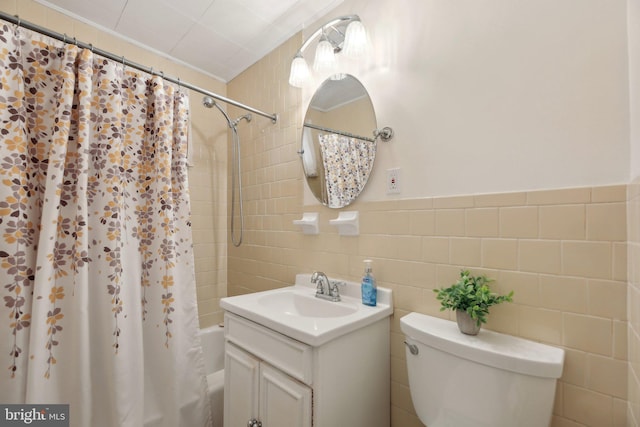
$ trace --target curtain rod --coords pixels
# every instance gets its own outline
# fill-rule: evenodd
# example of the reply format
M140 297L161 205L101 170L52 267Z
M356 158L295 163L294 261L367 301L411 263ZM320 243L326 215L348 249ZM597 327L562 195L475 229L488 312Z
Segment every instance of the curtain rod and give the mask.
M377 139L357 135L342 131L320 126L305 122L302 126L325 132L334 133L339 135L357 139L375 143Z
M69 37L65 34L58 33L46 28L30 22L22 20L17 16L10 15L4 12L0 11L0 18L16 25L45 35L66 43L73 44L81 48L89 49L94 53L107 58L121 63L126 66L160 77L165 80L170 82L213 98L220 101L240 108L270 119L273 124L277 123L278 117L277 113L269 114L218 94L211 92L179 79L164 75L162 71L158 72L149 67L130 61L123 56L119 56L112 53L95 47L91 44L85 43Z

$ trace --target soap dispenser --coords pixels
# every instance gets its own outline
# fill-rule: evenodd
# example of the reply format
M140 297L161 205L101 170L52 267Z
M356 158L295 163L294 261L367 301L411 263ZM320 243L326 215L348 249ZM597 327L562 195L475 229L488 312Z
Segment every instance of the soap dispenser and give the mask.
M364 260L365 266L364 276L363 276L361 285L362 299L362 304L370 306L377 306L377 289L375 279L372 272L372 260Z

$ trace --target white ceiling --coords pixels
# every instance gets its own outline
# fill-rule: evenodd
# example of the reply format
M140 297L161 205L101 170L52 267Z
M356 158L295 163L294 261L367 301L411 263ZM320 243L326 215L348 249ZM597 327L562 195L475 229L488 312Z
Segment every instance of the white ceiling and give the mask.
M340 4L344 0L38 0L39 2L65 13L105 28L179 60L228 82L283 42ZM92 40L81 40L88 43Z

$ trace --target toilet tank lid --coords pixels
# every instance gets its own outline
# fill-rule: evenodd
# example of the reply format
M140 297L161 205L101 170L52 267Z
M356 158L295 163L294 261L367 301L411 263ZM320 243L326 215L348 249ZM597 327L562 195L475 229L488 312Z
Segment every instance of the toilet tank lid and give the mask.
M477 336L466 335L460 332L455 322L418 313L411 313L401 318L400 323L402 332L410 338L423 344L460 357L500 369L538 377L559 378L562 374L564 355L564 350L559 348L504 334L482 329Z

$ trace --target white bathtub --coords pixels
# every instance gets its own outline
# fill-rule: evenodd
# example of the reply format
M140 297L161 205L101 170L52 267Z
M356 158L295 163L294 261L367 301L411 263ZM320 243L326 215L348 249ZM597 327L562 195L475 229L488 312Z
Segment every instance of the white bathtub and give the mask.
M224 357L225 351L224 328L218 325L214 325L200 330L200 337L203 349L205 368L207 375L208 391L213 419L213 427L223 427L223 403L224 381Z

